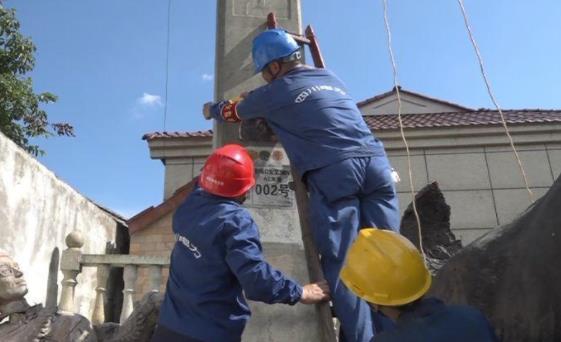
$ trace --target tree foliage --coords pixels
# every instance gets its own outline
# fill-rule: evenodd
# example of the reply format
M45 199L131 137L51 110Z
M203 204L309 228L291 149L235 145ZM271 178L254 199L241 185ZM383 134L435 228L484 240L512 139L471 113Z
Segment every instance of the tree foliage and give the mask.
M45 153L39 147L30 142L29 138L42 136L47 137L55 135L61 136L74 136L73 127L67 123L52 123L48 121L47 113L42 109L40 105L54 102L58 99L54 94L47 92L36 94L33 90L32 78L25 75L33 70L35 64L34 53L37 49L30 38L24 36L19 32L20 26L13 9L7 9L0 5L0 130L17 144L32 154L36 155Z

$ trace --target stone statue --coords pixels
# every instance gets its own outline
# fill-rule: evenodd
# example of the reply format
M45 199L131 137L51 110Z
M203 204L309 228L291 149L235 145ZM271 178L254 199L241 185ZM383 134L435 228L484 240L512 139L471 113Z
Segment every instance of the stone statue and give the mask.
M49 341L72 342L77 341L96 342L97 338L88 320L83 316L76 314L58 312L56 308L45 308L41 304L30 306L24 297L28 291L22 272L16 262L8 255L0 251L0 323L0 340L6 342L34 341Z
M121 325L114 323L106 323L93 327L88 319L78 314L58 311L56 306L51 308L40 305L30 306L25 299L28 289L21 270L15 261L8 255L0 250L0 342L40 341L73 342L112 342L116 341L125 342L149 342L158 321L159 310L163 297L160 293L151 292L144 296L140 302L136 303L135 308L127 320Z

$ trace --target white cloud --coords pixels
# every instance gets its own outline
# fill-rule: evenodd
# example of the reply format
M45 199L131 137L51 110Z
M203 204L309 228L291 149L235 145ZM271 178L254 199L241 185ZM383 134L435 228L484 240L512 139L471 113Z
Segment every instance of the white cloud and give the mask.
M162 101L161 96L147 93L143 93L143 95L137 99L137 103L144 106L151 107L162 106Z
M203 73L201 77L203 81L212 81L214 79L214 75L212 74Z
M137 120L145 118L148 115L158 112L160 108L164 106L161 96L144 92L141 96L136 99L135 102L130 109L130 111L132 118Z

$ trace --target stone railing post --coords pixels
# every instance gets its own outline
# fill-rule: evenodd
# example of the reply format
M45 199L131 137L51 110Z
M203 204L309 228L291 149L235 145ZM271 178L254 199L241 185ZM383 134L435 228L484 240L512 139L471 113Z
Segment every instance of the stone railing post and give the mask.
M99 325L105 322L104 307L105 295L108 277L109 276L110 266L108 265L98 265L97 268L97 281L95 305L94 310L92 316L92 324Z
M105 305L109 274L112 267L124 268L123 275L124 284L123 293L123 300L120 319L121 324L127 320L134 308L134 297L136 289L139 268L146 268L149 291L158 293L162 279L162 269L169 267L169 258L164 257L109 254L81 254L78 247L82 245L81 237L73 232L67 238L67 244L69 248L62 253L61 269L65 276L62 282L63 286L60 307L66 311L71 311L74 306L74 288L76 284L76 277L83 267L97 267L97 282L95 304L91 319L92 324L97 326L105 323Z
M153 265L155 266L150 266L148 267L149 287L151 292L159 292L162 279L162 267L158 265Z
M83 246L84 242L81 232L74 231L67 235L65 242L68 248L62 252L60 267L64 277L62 281L61 297L58 310L68 312L74 312L74 295L75 287L77 283L76 278L81 271L80 259L82 254L80 248Z
M137 277L137 265L124 265L124 272L123 276L124 280L123 301L123 305L120 318L120 323L122 323L129 317L133 310L133 298L135 290L135 286Z

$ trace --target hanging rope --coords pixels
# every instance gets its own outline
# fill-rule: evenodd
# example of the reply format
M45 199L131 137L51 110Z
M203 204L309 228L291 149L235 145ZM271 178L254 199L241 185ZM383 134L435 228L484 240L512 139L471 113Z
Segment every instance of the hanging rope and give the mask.
M165 75L165 88L164 107L163 128L163 132L167 131L166 130L167 113L168 107L168 91L169 69L169 58L170 36L170 27L171 5L171 0L168 0L167 13L167 24L166 47L166 52Z
M410 153L409 146L405 136L404 131L401 113L401 109L402 105L401 100L397 69L392 46L392 38L387 9L388 7L387 0L383 0L384 10L384 20L387 37L387 41L388 49L392 66L394 89L395 89L398 103L398 118L401 137L406 149L410 190L411 194L411 201L417 224L419 241L419 247L426 265L427 261L423 246L422 232L420 218L417 210L415 198L415 193L413 181L413 176Z
M461 9L467 31L478 60L481 74L485 83L488 94L499 113L501 118L501 121L513 152L514 152L518 165L522 174L526 189L529 195L531 203L534 203L534 196L529 186L527 176L518 153L515 147L514 142L508 128L506 120L502 111L495 97L487 77L483 62L483 60L473 34L464 5L463 0L457 0Z

